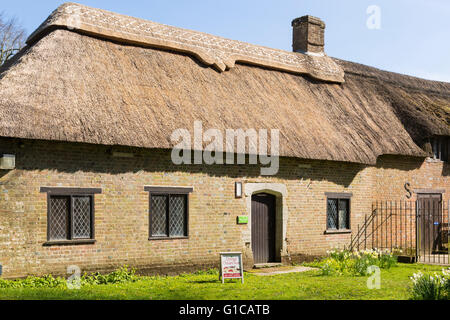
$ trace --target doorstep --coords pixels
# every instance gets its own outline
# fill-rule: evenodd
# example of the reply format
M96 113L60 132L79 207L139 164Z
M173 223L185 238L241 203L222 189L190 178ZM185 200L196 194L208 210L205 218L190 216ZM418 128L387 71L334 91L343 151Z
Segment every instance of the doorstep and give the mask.
M281 267L282 265L282 263L278 263L276 262L274 263L264 263L254 264L254 267L252 268L256 269L273 268Z

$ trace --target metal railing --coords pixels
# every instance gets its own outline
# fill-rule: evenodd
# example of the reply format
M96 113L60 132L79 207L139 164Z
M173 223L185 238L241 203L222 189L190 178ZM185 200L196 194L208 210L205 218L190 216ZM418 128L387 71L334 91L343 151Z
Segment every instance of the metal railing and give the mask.
M449 245L450 219L449 214L450 200L444 203L435 199L423 199L416 201L377 201L372 204L372 212L364 217L363 223L358 226L356 232L352 235L349 250L373 249L387 249L397 255L410 258L419 262L441 264L449 264Z

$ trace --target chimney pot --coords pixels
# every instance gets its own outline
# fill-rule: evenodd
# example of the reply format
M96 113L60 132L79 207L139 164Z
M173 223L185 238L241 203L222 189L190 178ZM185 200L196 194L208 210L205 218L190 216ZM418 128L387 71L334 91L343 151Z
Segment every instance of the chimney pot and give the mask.
M319 18L308 15L299 18L297 18L292 21L293 33L293 51L298 52L315 55L324 55L324 43L325 23Z

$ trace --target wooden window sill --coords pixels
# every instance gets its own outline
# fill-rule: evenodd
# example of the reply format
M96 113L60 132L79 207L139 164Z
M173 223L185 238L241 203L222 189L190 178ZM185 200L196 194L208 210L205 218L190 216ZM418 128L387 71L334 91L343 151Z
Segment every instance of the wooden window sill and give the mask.
M96 242L96 240L92 239L88 239L84 240L71 240L53 241L49 241L45 243L44 242L44 246L57 246L76 245L82 245L95 244Z
M348 229L333 230L329 229L331 230L327 230L323 233L326 234L347 234L352 233L352 230Z
M180 237L149 237L148 239L149 241L160 240L178 240L189 239L189 237L187 236L182 236Z

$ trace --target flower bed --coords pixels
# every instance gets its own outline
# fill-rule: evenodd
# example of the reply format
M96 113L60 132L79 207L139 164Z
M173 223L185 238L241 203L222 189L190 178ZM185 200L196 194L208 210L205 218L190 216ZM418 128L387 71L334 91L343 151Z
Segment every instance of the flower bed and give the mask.
M389 269L397 264L397 257L388 251L383 251L375 249L359 251L339 250L336 249L328 252L328 256L320 261L313 263L313 265L320 268L323 275L344 275L365 276L370 273L369 266L375 266L384 269Z
M443 269L442 274L434 273L433 275L420 272L414 274L411 279L413 283L412 292L412 298L416 300L450 300L450 268L448 269Z

